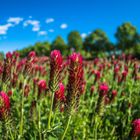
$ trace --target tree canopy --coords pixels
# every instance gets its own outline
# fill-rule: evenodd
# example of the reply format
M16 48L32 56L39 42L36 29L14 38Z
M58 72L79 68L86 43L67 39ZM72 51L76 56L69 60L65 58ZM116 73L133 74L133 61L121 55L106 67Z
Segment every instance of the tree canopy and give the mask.
M105 32L99 29L98 29L94 31L90 34L88 34L90 35L86 37L84 43L84 48L86 51L90 51L94 53L95 51L95 53L103 51L106 51L107 49L108 44L109 46L109 40Z
M138 37L138 33L136 27L135 27L130 23L128 22L123 24L117 28L117 32L115 34L116 40L117 38L117 44L118 48L124 51L130 49L131 49L131 48L136 46Z
M67 46L62 37L60 36L59 36L52 42L51 46L51 50L52 50L56 49L61 51L62 54L65 54L67 50Z
M76 31L71 31L68 35L67 40L62 40L64 39L60 36L57 36L52 43L48 42L49 41L42 42L38 42L23 49L19 50L20 53L22 57L25 57L31 51L36 51L37 55L41 56L50 54L50 51L55 49L60 50L63 55L67 55L72 51L76 51L82 53L86 58L90 53L91 58L92 56L96 56L101 53L106 53L111 54L109 53L117 51L120 52L131 53L138 56L140 55L140 34L139 34L137 29L135 26L128 22L126 22L119 26L114 34L116 39L116 42L111 42L107 35L104 31L100 29L96 29L85 37L86 38L82 39L80 32Z
M80 51L78 50L82 49L83 44L81 35L80 34L78 31L73 31L69 33L68 38L68 47L70 48L74 48L75 50L76 51Z

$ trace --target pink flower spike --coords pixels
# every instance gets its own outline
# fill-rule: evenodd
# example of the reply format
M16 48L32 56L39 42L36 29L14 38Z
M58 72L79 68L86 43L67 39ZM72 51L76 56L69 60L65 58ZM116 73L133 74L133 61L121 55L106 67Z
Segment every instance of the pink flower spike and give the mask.
M133 126L132 131L132 135L135 137L140 135L140 119L137 119L132 122L132 128Z
M78 53L73 53L70 57L71 62L76 62L82 64L82 56Z
M7 113L10 109L10 102L9 98L6 93L5 94L2 90L0 93L0 118L4 117L5 113Z
M6 58L9 59L13 58L12 57L12 53L11 52L7 52L6 54Z
M59 50L53 50L51 53L50 58L52 63L57 64L57 67L58 65L61 69L62 65L62 61L63 61L61 54Z
M101 83L103 84L100 84L99 88L100 94L99 92L100 96L105 96L108 92L109 88L107 84L105 83Z
M41 80L38 82L38 86L40 90L46 90L47 86L47 85L45 80Z
M64 85L61 83L59 83L59 88L55 93L55 97L57 100L64 101L65 99L65 94L64 96L65 89Z
M34 58L36 56L36 52L35 51L31 51L28 55L29 58Z

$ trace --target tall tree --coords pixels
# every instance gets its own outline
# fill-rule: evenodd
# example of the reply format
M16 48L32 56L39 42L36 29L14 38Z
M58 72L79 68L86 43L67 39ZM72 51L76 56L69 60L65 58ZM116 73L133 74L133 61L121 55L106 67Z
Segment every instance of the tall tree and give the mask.
M98 29L94 31L85 38L84 44L84 48L85 50L90 52L93 53L102 52L107 50L109 44L109 40L106 34L106 33L99 29Z
M37 42L34 46L34 52L35 50L38 56L42 56L49 55L50 51L50 43L48 42Z
M51 46L51 50L52 50L56 49L61 51L62 54L65 54L67 50L67 46L64 41L62 37L60 36L59 36L52 42Z
M117 44L118 48L122 50L123 51L125 51L131 49L131 48L136 46L137 42L137 38L138 34L136 27L135 27L130 23L128 22L123 24L117 28L117 32L116 32L115 36L117 40Z
M81 35L80 34L78 31L73 31L69 33L68 38L68 45L70 49L72 48L76 50L74 51L80 51L78 50L82 49L83 44Z

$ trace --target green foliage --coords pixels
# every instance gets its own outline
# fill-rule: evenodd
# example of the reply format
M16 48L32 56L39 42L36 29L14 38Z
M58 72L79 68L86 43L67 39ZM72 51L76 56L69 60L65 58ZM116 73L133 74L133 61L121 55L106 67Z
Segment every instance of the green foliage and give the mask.
M30 51L34 51L38 54L36 55L43 56L49 55L50 51L50 43L48 42L38 42L36 43L34 44L36 45L30 46L21 50L19 50L19 52L21 56L22 57L26 57Z
M136 46L138 37L138 33L136 27L135 27L130 23L128 22L123 24L117 28L117 33L116 31L115 36L117 40L118 44L117 43L118 48L124 51L130 49L131 49L131 48Z
M37 53L37 55L45 56L50 54L50 46L49 42L45 42L41 43L39 42L35 44L34 51L38 52Z
M105 52L107 49L107 45L109 48L109 41L107 36L106 33L99 29L94 31L90 34L90 35L85 38L84 45L84 49L87 51L91 51L93 53Z
M69 48L74 48L76 52L77 51L79 50L82 49L83 43L82 44L82 39L79 32L77 31L73 31L69 33L68 38L68 44Z
M140 60L140 43L138 43L135 47L135 49L132 49L132 53L136 55L135 56L139 58Z
M55 49L60 50L63 55L69 55L71 52L76 51L80 52L86 58L100 56L105 56L102 54L107 54L109 55L113 53L120 53L122 52L134 54L135 56L139 56L140 54L140 36L136 28L131 23L127 22L118 27L116 32L115 35L117 41L116 43L112 43L109 39L105 32L100 29L97 29L88 35L87 36L83 41L80 34L78 31L73 31L68 34L67 43L65 43L65 42L61 36L58 36L52 43L46 42L37 42L37 43L33 45L23 49L19 51L22 57L25 57L31 51L36 51L36 53L40 56L46 55L48 56L50 52L50 51Z
M51 46L51 50L56 50L54 49L60 50L62 54L66 54L67 48L67 46L64 41L62 37L60 36L59 36L52 42Z
M63 133L65 134L63 138L67 140L99 140L128 140L129 134L131 130L131 126L132 120L140 117L140 108L139 103L140 99L139 92L140 83L139 79L135 79L133 73L135 69L134 64L135 63L139 65L139 61L135 60L130 60L126 62L124 59L109 59L105 58L100 60L96 66L93 61L84 61L83 70L84 68L84 79L85 83L84 94L82 94L79 103L79 107L72 113L72 117L69 117L70 114L63 112L63 108L61 108L62 103L55 108L52 112L51 118L51 126L48 130L47 126L51 104L51 98L54 93L50 92L50 90L46 90L39 94L38 86L38 82L35 83L34 79L38 79L40 80L45 79L47 84L49 81L49 74L50 70L49 61L41 63L40 62L30 63L30 59L27 63L27 65L22 65L22 70L18 71L16 66L12 62L12 67L8 68L11 72L7 71L11 76L6 82L1 79L0 83L2 83L0 86L1 90L7 93L12 89L12 95L8 95L10 99L10 111L8 115L6 120L0 120L0 139L6 139L15 140L19 139L44 140L60 140ZM118 78L114 79L114 62L117 62L117 65L121 66L118 72L118 77L122 75L122 71L124 70L124 66L128 68L128 74L125 80L119 83ZM107 83L109 90L105 99L109 98L108 102L104 104L100 98L99 91L99 85L103 82ZM69 69L69 66L66 66L62 72L62 82L66 86L65 95L67 95L67 85ZM25 66L28 66L28 71L38 65L38 66L44 67L47 73L44 76L44 72L40 70L35 73L28 72ZM93 71L99 70L100 66L104 66L101 72L100 80L94 83L95 75ZM19 72L18 73L16 81L16 86L14 86L12 81L15 76L15 72ZM112 99L112 90L117 90L117 95ZM25 94L26 90L25 85L28 85L30 90L28 91L28 95ZM94 86L94 89L91 95L91 87ZM136 75L139 76L140 72L137 71ZM18 65L19 60L17 60Z

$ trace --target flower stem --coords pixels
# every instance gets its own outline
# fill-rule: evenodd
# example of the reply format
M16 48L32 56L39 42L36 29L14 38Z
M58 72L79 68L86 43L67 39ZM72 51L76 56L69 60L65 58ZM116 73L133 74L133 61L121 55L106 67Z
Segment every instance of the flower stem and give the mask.
M14 140L14 138L12 134L11 130L10 128L10 132L11 140Z
M56 114L56 112L54 112L54 114L52 122L52 127L54 125Z
M71 114L68 120L63 134L61 138L61 140L64 140L66 134L71 120L72 115L71 117Z
M94 136L95 140L97 140L97 136L98 128L98 123L97 116L95 116L95 125L94 123L95 127L94 130L95 128L94 132L95 130Z
M22 98L21 111L21 117L20 124L19 135L20 139L23 133L23 123L25 122L23 122L24 108L23 109L24 105L24 94L22 94Z
M41 131L41 120L40 107L40 103L38 103L38 124L39 136L39 140L42 140Z
M21 116L20 123L19 134L19 138L20 140L23 134L23 130L24 120L24 94L21 90L21 95L22 93L21 98ZM26 83L27 79L24 80L24 86ZM23 79L23 77L20 78ZM24 89L23 90L24 92Z
M54 99L54 92L50 92L52 93L51 103L49 115L48 122L48 129L52 128L51 127L51 122L52 112Z

